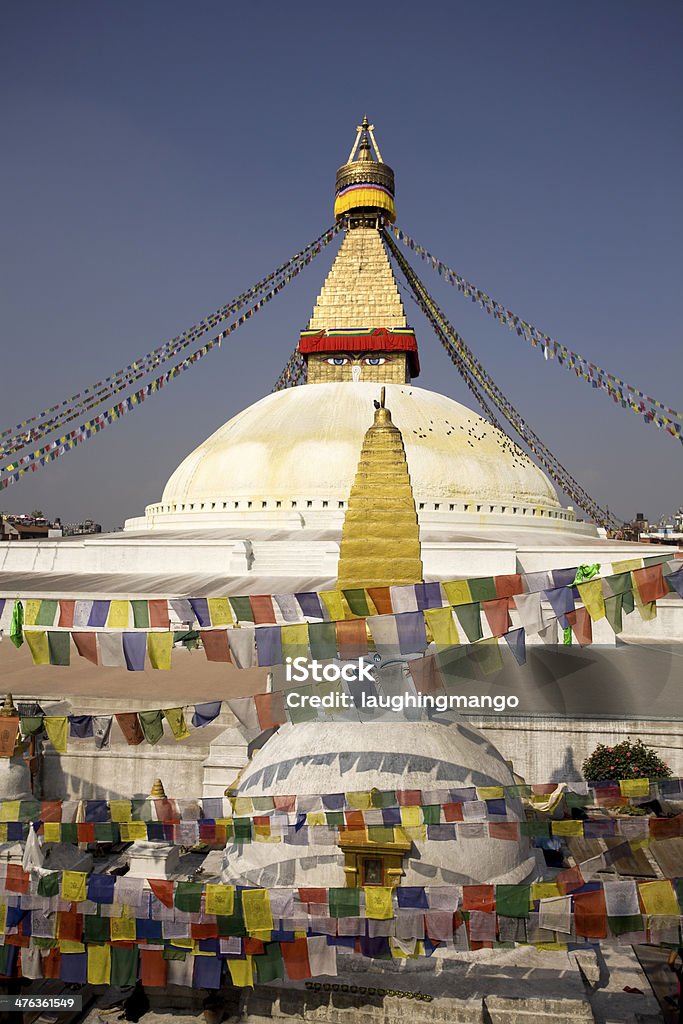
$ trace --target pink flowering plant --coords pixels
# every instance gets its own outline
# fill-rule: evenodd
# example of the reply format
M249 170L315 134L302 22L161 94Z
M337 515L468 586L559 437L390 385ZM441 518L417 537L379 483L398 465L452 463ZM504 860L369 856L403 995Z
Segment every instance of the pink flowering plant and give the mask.
M645 745L640 739L633 741L627 739L614 746L598 745L591 755L583 762L582 771L584 778L588 781L600 781L642 778L657 779L670 777L673 770L661 759L655 750Z

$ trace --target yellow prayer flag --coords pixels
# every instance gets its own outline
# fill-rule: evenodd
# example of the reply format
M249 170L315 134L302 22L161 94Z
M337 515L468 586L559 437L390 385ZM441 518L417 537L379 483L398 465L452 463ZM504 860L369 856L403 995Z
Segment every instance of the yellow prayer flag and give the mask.
M191 951L194 947L195 940L188 938L174 938L170 940L170 944L175 947Z
M425 619L433 640L439 646L452 646L460 644L458 629L451 608L432 608L424 610Z
M427 833L426 830L426 824L415 826L406 826L402 829L406 837L414 841L421 842L425 842Z
M531 883L531 899L532 901L561 896L562 894L560 891L559 886L555 883Z
M634 582L633 591L634 603L643 621L651 621L657 617L657 605L656 601L647 602L643 602L637 586ZM28 637L29 633L24 635Z
M234 798L233 805L233 812L235 817L248 816L254 813L253 803L251 797L241 797L239 796Z
M61 839L60 823L56 822L45 822L43 826L43 839L44 843L53 842L59 843Z
M182 706L177 708L163 709L162 713L168 722L172 732L176 740L184 739L190 736L190 731L187 726Z
M112 942L119 941L135 941L136 937L136 922L135 917L130 914L130 908L124 905L123 913L120 918L114 917L110 919L110 937Z
M148 648L148 654L152 668L157 669L169 670L171 667L171 655L173 644L173 632L151 632L147 634Z
M624 572L636 570L642 567L642 559L638 558L634 559L617 561L612 563L612 574L616 575Z
M326 591L318 593L328 613L329 617L332 621L340 621L346 618L353 617L340 591Z
M680 915L676 896L671 881L666 880L639 883L638 888L646 913L652 915Z
M650 783L648 778L638 778L619 781L621 795L626 796L649 796L650 790Z
M12 801L4 801L0 802L0 822L15 822L19 820L20 808L20 800L14 800Z
M65 753L67 750L67 740L68 720L66 716L63 717L45 717L43 721L47 734L48 738L58 753Z
M580 597L590 617L593 621L597 621L605 617L605 604L601 579L594 579L577 585Z
M107 628L128 628L129 620L130 605L128 601L118 600L111 600L107 623Z
M24 636L30 649L33 662L36 665L50 664L48 639L46 630L24 630Z
M472 597L468 582L465 580L449 581L441 583L447 598L450 605L456 605L472 603Z
M5 904L0 903L0 935L4 935L6 931L7 907Z
M86 898L86 886L87 872L70 871L64 870L62 873L61 898L68 902L83 902Z
M254 987L252 957L248 955L244 960L238 959L228 959L227 962L232 982L235 987Z
M210 883L206 885L205 913L220 916L230 916L234 910L234 887L229 885L217 884Z
M401 822L402 826L413 827L419 826L422 822L422 810L420 806L402 806L400 809Z
M234 624L231 608L227 598L215 598L207 598L208 609L212 626L229 625Z
M296 654L300 655L307 650L309 641L309 635L308 622L301 624L295 624L283 625L281 628L281 640L284 654L289 653L287 648L297 648Z
M133 821L120 823L121 840L125 842L132 841L143 840L147 840L147 826L145 822Z
M8 841L8 823L0 823L0 843L4 843Z
M111 973L111 944L98 945L89 943L87 953L88 953L87 966L87 982L91 985L109 985Z
M27 599L24 603L24 626L34 626L36 623L42 601L39 599Z
M393 918L394 914L393 910L392 899L393 890L391 887L377 886L364 886L366 909L366 917L379 920L385 920Z
M551 822L552 835L571 836L583 836L584 826L581 820L566 819Z
M264 889L248 889L242 891L243 912L246 930L250 934L254 931L273 931L273 920L270 905L268 891Z
M504 797L504 787L500 786L488 786L484 787L476 787L477 797L480 800L499 799Z
M370 791L349 791L346 798L350 807L360 810L366 810L372 808L372 799Z
M60 953L67 954L80 953L84 953L86 950L85 946L82 942L74 940L60 939L58 942L58 946Z
M313 812L308 812L306 816L306 824L310 826L323 826L327 824L325 812L321 811L315 811Z
M109 806L111 821L117 823L130 822L132 819L132 808L130 800L109 800Z

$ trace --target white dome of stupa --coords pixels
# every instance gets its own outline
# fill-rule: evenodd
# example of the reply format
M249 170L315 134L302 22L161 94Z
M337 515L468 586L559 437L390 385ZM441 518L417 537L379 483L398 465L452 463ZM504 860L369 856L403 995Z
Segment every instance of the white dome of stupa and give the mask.
M343 509L354 481L364 436L373 419L373 401L379 397L380 384L363 381L315 384L287 389L268 395L228 421L183 460L167 482L160 502L147 507L147 517L159 525L194 513L198 525L208 512L215 521L217 514L250 511L258 520L258 512L310 508ZM416 505L475 514L491 512L518 516L542 513L570 521L574 515L563 511L551 482L510 439L466 407L445 396L410 385L387 384L386 403L403 438Z
M461 720L449 720L414 722L313 722L282 726L254 756L231 790L235 795L249 797L297 794L331 794L377 790L449 790L467 787L510 786L516 784L509 767L493 744L478 730ZM404 859L402 885L476 884L480 883L521 884L538 874L538 861L527 840L492 839L487 837L447 841L416 840ZM308 884L344 886L344 856L336 842L329 845L228 844L224 860L223 881L241 880L244 885L304 885ZM525 821L521 800L507 798L507 821Z

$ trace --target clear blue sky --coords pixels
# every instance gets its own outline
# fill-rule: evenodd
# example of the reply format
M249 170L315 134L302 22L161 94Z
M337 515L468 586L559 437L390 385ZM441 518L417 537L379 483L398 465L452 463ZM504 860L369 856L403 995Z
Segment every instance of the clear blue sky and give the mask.
M162 343L258 279L331 224L334 172L347 157L356 124L367 110L385 158L396 170L398 224L465 276L555 338L677 409L683 404L680 311L683 159L683 8L680 3L625 0L430 2L242 4L164 0L53 3L5 4L0 55L2 107L0 329L0 430L55 402ZM0 496L0 509L28 511L37 506L66 520L91 516L111 528L159 498L166 480L181 458L228 418L270 390L307 320L332 256L331 247L281 296L222 347L116 426ZM528 348L421 265L420 271L458 328L522 413L587 490L619 515L660 514L681 504L681 446ZM419 333L423 373L418 383L469 404L471 398L414 306L408 312Z

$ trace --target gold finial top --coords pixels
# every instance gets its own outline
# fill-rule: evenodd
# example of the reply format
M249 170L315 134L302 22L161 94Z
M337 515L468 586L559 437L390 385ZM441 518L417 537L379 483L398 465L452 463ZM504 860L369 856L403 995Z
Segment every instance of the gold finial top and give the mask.
M11 693L8 693L5 697L4 703L0 709L0 717L16 717L18 711L13 702L13 698Z
M157 778L154 782L151 789L150 794L152 798L162 799L166 799L166 795L163 784L160 778Z

